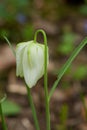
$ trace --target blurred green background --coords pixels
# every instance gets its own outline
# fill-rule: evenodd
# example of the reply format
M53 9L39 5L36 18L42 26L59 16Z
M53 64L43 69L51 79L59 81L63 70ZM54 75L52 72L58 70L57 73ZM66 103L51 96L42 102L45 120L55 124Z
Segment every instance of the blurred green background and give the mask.
M59 38L59 34L63 36L63 40L65 41L61 41L64 45L68 44L68 48L67 50L60 47L61 48L60 51L64 52L62 53L67 53L71 51L73 47L73 41L75 41L74 37L79 33L75 32L78 31L83 31L83 34L87 33L87 23L86 19L87 13L87 1L85 0L81 0L77 1L73 0L54 0L56 1L50 0L2 0L4 1L0 1L0 33L1 35L5 35L11 40L14 42L18 42L20 40L28 40L32 39L35 29L39 28L43 28L49 35L53 35L57 34L57 35ZM85 18L83 25L79 25L81 21L78 22L78 20L83 20L81 19L84 18ZM69 37L69 41L67 41L67 37ZM81 26L81 30L80 29L78 26ZM77 21L77 25L76 24L75 20L76 21ZM67 43L70 42L70 45ZM75 28L76 25L77 27ZM70 46L71 44L71 48Z

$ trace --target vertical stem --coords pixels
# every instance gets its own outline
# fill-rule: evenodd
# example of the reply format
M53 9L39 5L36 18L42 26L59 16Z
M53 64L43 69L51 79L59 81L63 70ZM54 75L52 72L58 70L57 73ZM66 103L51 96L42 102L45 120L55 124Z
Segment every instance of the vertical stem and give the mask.
M46 118L47 126L47 130L50 130L50 114L49 105L48 96L48 92L47 85L48 87L47 83L48 85L47 76L47 65L46 67L47 63L46 62L48 61L45 60L45 68L44 81L44 85L45 97L46 111ZM45 55L45 59L46 59L46 54ZM46 51L44 52L46 53Z
M2 104L0 102L0 115L1 117L3 130L7 130L5 122L3 113L2 108Z
M38 121L37 117L36 112L33 101L30 90L30 88L26 85L27 88L28 98L32 111L32 114L34 119L36 130L40 130Z
M42 30L37 30L35 34L34 41L35 42L36 42L37 34L40 32L43 34L45 47L44 50L44 63L45 61L44 66L44 87L45 95L45 99L46 113L46 124L47 130L50 130L50 112L49 107L48 94L48 87L47 74L47 48L48 50L47 45L47 40L45 32Z
M87 107L85 102L85 98L83 94L83 92L81 92L80 95L81 101L82 99L83 107L85 112L86 122L87 120Z

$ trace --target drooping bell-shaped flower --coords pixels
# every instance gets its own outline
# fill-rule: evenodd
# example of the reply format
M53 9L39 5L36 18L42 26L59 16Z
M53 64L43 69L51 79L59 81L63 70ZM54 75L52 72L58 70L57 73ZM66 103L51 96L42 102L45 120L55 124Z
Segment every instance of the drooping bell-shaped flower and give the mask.
M44 65L45 61L43 60L45 60L44 55L45 57L44 52L45 54L44 48L45 50L45 46L44 44L40 44L36 42L32 41L28 41L30 42L23 42L18 44L16 48L16 67L17 67L16 71L16 75L22 77L24 77L25 81L29 88L32 88L43 75L44 73ZM48 54L48 50L47 48L47 52ZM48 61L48 58L47 59Z

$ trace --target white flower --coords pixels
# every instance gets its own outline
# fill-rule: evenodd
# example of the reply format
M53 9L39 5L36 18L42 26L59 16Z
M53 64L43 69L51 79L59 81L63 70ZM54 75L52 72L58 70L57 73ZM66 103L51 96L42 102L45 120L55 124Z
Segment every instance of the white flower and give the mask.
M33 87L42 76L43 76L44 72L44 50L45 46L44 44L34 43L34 41L31 41L27 42L19 43L16 48L16 67L17 67L16 71L16 75L22 77L24 77L25 81L29 88Z

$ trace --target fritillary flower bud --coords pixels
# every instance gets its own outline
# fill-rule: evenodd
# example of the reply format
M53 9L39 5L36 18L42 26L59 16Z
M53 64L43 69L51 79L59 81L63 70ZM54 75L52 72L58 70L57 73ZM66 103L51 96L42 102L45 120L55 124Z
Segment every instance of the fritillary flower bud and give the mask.
M32 41L27 41L29 42L23 42L18 44L16 48L16 67L17 67L16 71L16 75L22 77L24 77L25 81L29 88L32 88L43 75L44 73L44 62L45 64L44 58L45 60L44 55L45 57L44 52L45 46L44 44L40 44L36 42ZM47 62L48 64L48 59L50 58L47 58ZM48 54L48 50L47 48L47 52ZM48 55L47 57L49 57Z

